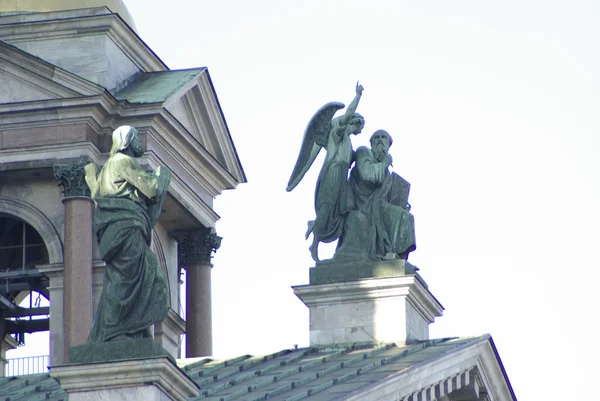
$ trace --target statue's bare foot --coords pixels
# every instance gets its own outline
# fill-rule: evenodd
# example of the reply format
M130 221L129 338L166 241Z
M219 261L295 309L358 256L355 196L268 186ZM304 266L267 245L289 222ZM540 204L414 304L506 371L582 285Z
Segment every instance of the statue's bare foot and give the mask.
M307 226L307 230L305 234L305 239L308 239L309 236L313 231L315 221L313 220L309 221L308 220Z
M310 247L309 248L311 255L311 256L315 262L319 262L320 261L318 255L318 246L319 242L315 240L314 240Z

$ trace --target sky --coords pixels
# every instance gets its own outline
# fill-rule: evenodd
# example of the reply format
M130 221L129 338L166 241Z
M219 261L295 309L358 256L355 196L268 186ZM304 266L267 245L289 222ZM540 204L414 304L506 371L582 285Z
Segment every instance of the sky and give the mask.
M589 399L587 381L595 382L600 352L593 342L598 331L597 298L600 213L600 75L600 2L593 0L416 1L242 0L221 1L177 0L161 3L144 0L125 0L141 37L172 70L207 66L249 183L218 196L214 206L221 219L215 228L224 241L213 259L213 323L215 357L270 353L296 345L308 346L308 309L293 293L291 286L306 284L312 262L304 236L307 221L314 218L313 196L322 156L292 193L284 191L299 151L304 130L313 113L328 101L351 102L357 80L365 87L358 110L367 120L362 134L352 139L355 147L366 145L372 132L383 127L393 136L394 170L411 183L410 201L416 225L417 249L409 257L446 311L430 327L431 338L492 334L518 400ZM333 248L324 248L321 257L331 256Z

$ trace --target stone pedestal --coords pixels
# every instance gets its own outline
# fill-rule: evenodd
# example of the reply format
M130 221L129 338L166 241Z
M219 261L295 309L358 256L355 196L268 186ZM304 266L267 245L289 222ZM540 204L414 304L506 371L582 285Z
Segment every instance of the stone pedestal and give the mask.
M310 308L310 345L318 345L365 342L385 342L406 343L429 339L429 324L442 315L443 307L428 290L425 283L417 273L393 277L367 278L350 281L342 281L293 287L295 294Z
M57 380L69 395L69 401L102 401L117 400L140 401L186 401L199 396L199 387L168 358L152 358L120 361L107 363L83 364L76 364L52 367L49 374Z

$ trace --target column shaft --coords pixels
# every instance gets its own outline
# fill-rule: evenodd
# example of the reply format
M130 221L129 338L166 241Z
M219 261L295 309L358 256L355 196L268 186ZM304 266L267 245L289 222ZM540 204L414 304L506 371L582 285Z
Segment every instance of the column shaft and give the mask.
M211 295L211 270L213 266L210 262L200 262L192 265L188 265L186 269L186 355L187 358L212 355L212 318Z
M63 302L64 338L64 363L69 361L69 346L85 344L92 324L92 233L92 211L93 203L90 198L80 197L65 198L64 265L64 298Z

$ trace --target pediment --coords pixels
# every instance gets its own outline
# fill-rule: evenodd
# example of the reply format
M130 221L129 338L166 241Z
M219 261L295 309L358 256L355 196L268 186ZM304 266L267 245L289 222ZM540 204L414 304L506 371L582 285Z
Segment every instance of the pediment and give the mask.
M119 100L124 100L131 104L161 104L202 147L238 182L246 182L244 173L208 72L206 68L142 73L135 77L129 84L114 95Z
M0 41L0 104L29 102L34 101L80 97L100 94L104 92L102 88L86 80L57 67L5 43Z
M432 400L445 401L493 401L497 400L516 401L516 397L490 334L479 337L431 340L429 350L438 348L437 352L430 352L423 361L414 356L413 366L400 365L398 371L383 379L350 394L345 395L344 399L348 401L373 400L414 401Z
M203 92L199 83L184 93L181 97L172 99L166 107L211 154L220 162L225 165L227 163L223 141L223 136L221 121L214 122L209 109L211 103L215 103L208 92Z
M228 128L207 70L205 69L198 77L196 83L185 92L173 97L165 106L200 143L210 153L240 182L245 182L245 176Z

